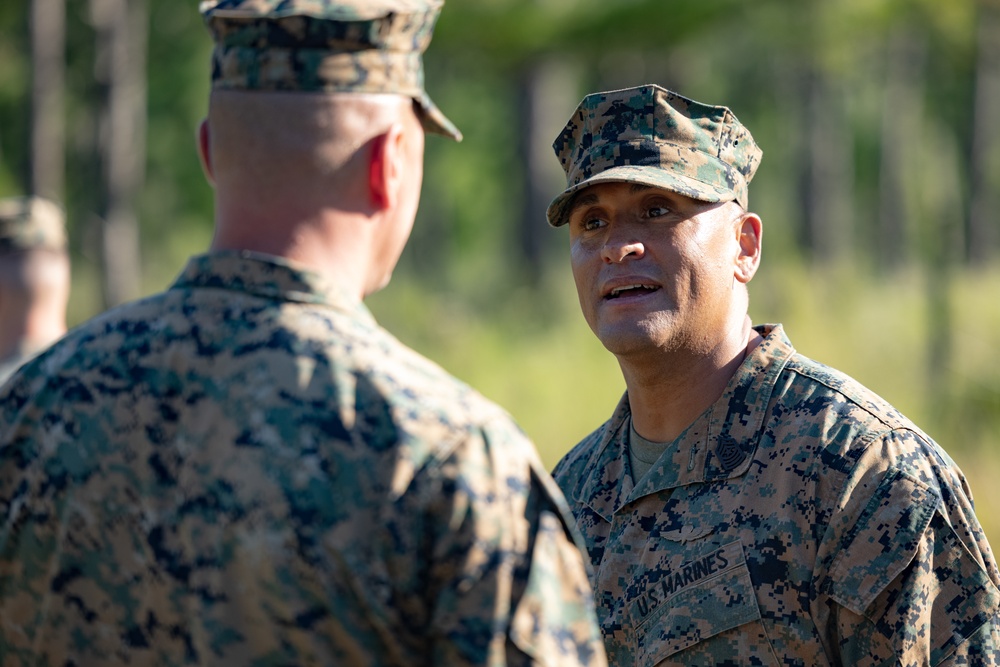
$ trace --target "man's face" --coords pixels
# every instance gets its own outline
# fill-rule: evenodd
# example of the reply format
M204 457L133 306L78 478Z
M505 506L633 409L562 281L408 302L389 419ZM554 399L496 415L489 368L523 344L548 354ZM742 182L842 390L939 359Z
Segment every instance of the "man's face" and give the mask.
M738 284L733 275L740 253L740 207L735 204L707 204L661 189L626 183L604 183L592 185L575 196L569 218L572 269L583 314L591 328L607 349L620 358L655 350L701 354L710 353L725 336Z

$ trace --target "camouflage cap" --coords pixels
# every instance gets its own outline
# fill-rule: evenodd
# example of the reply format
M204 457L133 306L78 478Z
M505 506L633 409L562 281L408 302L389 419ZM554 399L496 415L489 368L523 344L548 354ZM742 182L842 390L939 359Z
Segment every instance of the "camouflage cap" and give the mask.
M52 201L38 197L15 197L0 200L0 254L36 249L65 250L67 243L63 210Z
M318 92L388 93L412 97L419 105L425 130L461 140L461 133L434 104L425 91L422 54L428 46L444 0L204 0L199 8L215 42L212 70L213 89Z
M737 201L746 209L748 186L763 154L748 131L727 107L700 104L654 84L620 90L596 93L586 96L552 146L567 175L567 189L552 201L547 210L547 219L553 227L565 224L569 205L575 192L598 182L627 182L655 186L706 202Z

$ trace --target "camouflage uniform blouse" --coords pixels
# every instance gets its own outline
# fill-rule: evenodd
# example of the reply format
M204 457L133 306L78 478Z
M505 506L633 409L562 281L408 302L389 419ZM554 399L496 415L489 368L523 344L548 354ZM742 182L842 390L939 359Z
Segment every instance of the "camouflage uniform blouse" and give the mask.
M592 560L598 613L612 665L1000 665L1000 572L973 511L971 496L960 470L934 442L877 396L844 375L796 354L779 326L758 328L766 337L732 378L723 396L673 442L637 486L632 479L627 454L630 412L626 394L611 419L561 460L554 473L576 515Z
M583 559L564 521L569 511L531 446L505 413L385 333L362 305L348 305L311 274L260 255L223 253L194 258L169 291L104 314L77 329L19 372L0 398L0 665L396 665L603 664L604 657Z

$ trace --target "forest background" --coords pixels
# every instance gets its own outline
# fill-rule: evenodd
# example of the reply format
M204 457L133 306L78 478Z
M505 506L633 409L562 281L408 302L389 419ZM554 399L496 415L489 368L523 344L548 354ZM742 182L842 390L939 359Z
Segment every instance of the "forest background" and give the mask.
M799 351L852 375L885 397L943 445L968 476L981 518L995 548L1000 548L1000 30L999 0L449 0L425 60L429 93L466 136L462 144L429 139L422 202L415 230L390 286L368 301L378 320L398 337L506 407L533 438L549 468L579 439L609 417L624 388L616 363L591 334L580 313L569 272L566 233L546 226L544 208L565 182L549 145L587 92L655 82L699 101L729 106L751 130L765 155L751 187L750 206L765 222L763 267L751 285L751 315L755 322L781 322ZM196 158L193 133L207 106L210 41L194 2L171 0L4 0L0 5L0 196L37 193L56 198L67 209L73 264L72 325L123 301L163 289L212 236L212 197Z

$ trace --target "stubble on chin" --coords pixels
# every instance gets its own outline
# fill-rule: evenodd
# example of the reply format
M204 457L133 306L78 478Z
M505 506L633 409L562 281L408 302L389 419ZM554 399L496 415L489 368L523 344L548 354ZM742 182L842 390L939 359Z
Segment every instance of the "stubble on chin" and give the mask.
M645 354L652 352L672 352L684 346L683 340L678 334L672 314L665 312L654 312L630 322L619 322L596 328L595 333L607 350L619 358Z

